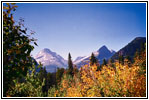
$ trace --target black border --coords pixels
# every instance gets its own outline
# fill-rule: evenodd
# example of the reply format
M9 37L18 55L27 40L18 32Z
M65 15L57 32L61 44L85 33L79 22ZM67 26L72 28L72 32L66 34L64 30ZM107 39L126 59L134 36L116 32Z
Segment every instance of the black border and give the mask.
M148 99L148 1L1 1L1 99ZM135 3L142 2L146 3L146 11L147 9L146 13L147 11L146 15L147 13L146 18L147 16L146 20L147 18L146 23L147 21L146 28L147 32L146 33L147 38L146 36L146 38L147 42L146 40L147 46L146 44L147 50L146 48L147 52L146 51L147 57L146 55L147 61L146 59L147 63L147 66L146 64L147 70L147 74L146 72L147 76L146 74L147 81L147 85L146 89L147 89L146 91L147 97L139 97L141 98L137 97L139 98L135 97L137 98L133 97L132 98L130 97L125 97L127 98L123 97L115 97L117 98L112 97L108 98L107 96L106 98L104 97L99 98L101 97L94 98L92 97L85 97L79 98L81 97L74 98L76 97L69 98L71 97L63 98L65 97L60 97L56 98L58 97L53 98L51 97L52 98L48 97L42 97L44 98L40 97L38 98L32 97L30 98L26 97L22 98L24 97L21 98L17 97L18 98L13 97L15 98L7 97L3 97L2 92L2 54L3 56L2 47L2 33L3 35L2 30L2 11L3 13L2 4L8 2L17 2L15 3L20 2L48 2L46 3L54 2L58 2L56 3L60 2L60 3L64 2L68 2L72 3L72 2L74 3L79 2L86 3L84 2L88 3L95 2L101 3L100 2L110 3L115 2L120 3L125 2L123 3L131 2Z

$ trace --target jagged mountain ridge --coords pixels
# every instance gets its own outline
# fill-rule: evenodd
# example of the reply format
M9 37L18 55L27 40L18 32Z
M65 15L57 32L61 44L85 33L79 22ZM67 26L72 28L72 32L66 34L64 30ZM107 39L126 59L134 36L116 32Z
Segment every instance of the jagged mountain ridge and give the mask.
M55 72L58 67L61 68L67 68L67 61L62 57L56 53L51 51L50 49L46 48L42 50L35 56L35 60L39 63L40 61L41 63L44 67L46 67L47 72Z
M114 60L114 59L118 59L118 55L121 53L124 56L128 55L132 58L135 54L135 52L138 50L136 49L140 50L140 47L141 43L145 43L146 42L146 38L144 37L138 37L136 38L127 45L121 49L117 52L116 52L113 50L109 50L105 45L100 48L97 51L93 52L95 56L98 60L100 63L101 65L103 60L104 59L108 60L110 58ZM62 68L60 67L67 68L67 61L62 57L54 52L53 52L50 50L46 48L42 50L35 56L35 60L39 63L40 62L45 66L47 71L50 72L55 72L57 67ZM73 63L79 68L84 65L88 63L90 58L91 53L90 55L81 57L77 57L75 61Z
M95 57L98 57L96 58L100 60L104 59L108 59L116 52L113 50L109 50L105 45L103 46L96 52L100 53Z
M110 50L104 45L100 48L98 48L100 49L95 52L93 52L95 56L98 60L100 64L102 63L103 59L109 60L108 59L112 56L113 56L114 53L115 55L115 51L114 50ZM80 59L77 58L73 63L76 65L77 65L78 69L79 68L84 65L88 63L90 58L90 54L89 56L80 57ZM78 59L78 60L77 61L77 59Z

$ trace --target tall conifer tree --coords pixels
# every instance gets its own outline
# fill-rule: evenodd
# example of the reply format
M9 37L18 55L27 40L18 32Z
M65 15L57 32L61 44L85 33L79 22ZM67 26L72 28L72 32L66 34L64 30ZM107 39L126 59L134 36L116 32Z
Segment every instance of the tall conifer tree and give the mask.
M97 60L93 53L91 55L90 61L90 65L97 64L98 61Z
M103 59L103 65L107 65L106 59Z
M71 54L69 52L68 59L68 72L71 76L73 73L73 64L71 58Z

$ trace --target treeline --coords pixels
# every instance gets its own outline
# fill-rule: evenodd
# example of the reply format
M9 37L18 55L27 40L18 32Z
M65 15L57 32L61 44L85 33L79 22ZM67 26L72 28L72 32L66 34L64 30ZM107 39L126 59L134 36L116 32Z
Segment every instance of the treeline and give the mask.
M118 60L111 62L110 60L106 62L106 60L101 66L94 55L95 54L92 54L90 59L90 63L85 65L81 67L81 69L76 72L75 73L75 70L73 75L65 73L64 73L58 88L54 86L48 90L48 96L55 97L146 97L146 54L145 43L144 45L144 49L138 52L137 51L133 61L133 62L127 57L123 57L123 59L122 60L120 56Z
M28 29L24 27L23 22L24 20L22 19L17 23L14 22L13 15L12 11L15 11L17 6L14 4L7 4L4 6L3 17L3 96L10 97L145 97L146 95L146 47L144 43L140 51L137 51L135 56L132 61L128 56L123 58L123 55L119 55L119 59L114 61L111 59L107 61L103 58L103 64L100 65L96 57L92 52L89 64L84 65L78 70L76 65L72 63L70 52L68 55L68 69L60 68L59 67L55 73L50 73L46 72L46 70L41 64L37 65L33 58L32 58L30 53L34 48L33 44L37 45L36 43L36 39L32 38L31 35L34 34L32 31L30 35L27 33ZM41 69L38 72L37 69Z

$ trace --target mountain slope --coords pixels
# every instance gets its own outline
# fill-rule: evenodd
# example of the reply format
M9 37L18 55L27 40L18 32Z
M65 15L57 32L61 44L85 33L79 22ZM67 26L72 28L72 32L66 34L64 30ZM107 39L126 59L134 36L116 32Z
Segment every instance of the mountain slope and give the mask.
M75 63L84 58L85 56L82 57L80 56L76 58L74 62Z
M114 56L112 55L116 52L112 50L111 52L105 45L103 46L96 52L100 53L96 56L97 58L100 62L104 59L108 59L112 56Z
M125 56L130 56L130 58L133 58L136 52L136 51L141 49L141 45L143 42L143 45L146 41L146 38L144 37L138 37L136 38L129 43L124 47L114 54L111 58L111 59L115 60L113 59L118 59L119 55L119 54Z
M103 46L98 50L95 52L93 52L95 56L98 60L101 65L103 60L104 59L108 60L111 56L114 56L112 55L116 52L112 50L110 51L105 45ZM77 64L78 69L79 68L84 65L89 63L90 56L85 56L83 57L79 57L81 58L77 60L77 59L73 62L76 66Z
M42 63L44 67L46 67L47 72L55 72L58 66L60 69L61 67L66 68L67 64L67 61L59 55L54 52L53 52L50 50L46 48L42 50L35 56L35 58L38 63L41 62L41 65Z

